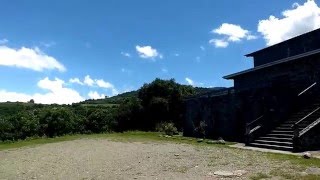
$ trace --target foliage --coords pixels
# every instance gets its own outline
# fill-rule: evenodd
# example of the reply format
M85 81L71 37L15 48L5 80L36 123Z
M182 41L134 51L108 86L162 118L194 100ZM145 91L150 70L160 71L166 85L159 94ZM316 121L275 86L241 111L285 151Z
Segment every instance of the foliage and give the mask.
M159 123L158 125L157 123L156 129L158 132L162 132L166 134L166 135L170 135L170 136L178 134L178 130L177 129L174 125L173 123Z
M109 112L113 110L111 109L107 109L109 110L103 109L95 109L90 113L85 121L85 129L89 132L97 133L106 132L111 132L116 126L116 122L114 114L111 112Z
M53 107L55 108L48 108L42 109L39 113L40 131L41 135L46 135L50 137L58 136L68 134L74 133L76 130L76 117L74 113L68 108L62 107L57 107L59 108Z
M167 122L172 122L180 129L182 128L183 100L184 97L195 94L194 88L191 86L180 85L173 80L175 79L167 80L155 79L152 83L143 85L143 86L139 91L138 96L141 100L142 105L145 111L145 125L150 129L154 129L156 124L162 122L160 121Z
M118 130L119 131L135 130L140 129L140 130L143 129L141 125L142 123L143 125L143 116L142 118L143 111L143 107L142 107L140 99L134 97L128 99L122 103L120 105L117 110Z
M163 131L169 134L173 134L182 129L182 125L184 110L183 99L187 96L196 94L196 89L191 86L177 84L174 79L168 80L155 79L154 81L148 84L144 84L139 90L125 93L112 97L108 97L98 100L88 100L81 103L77 103L70 105L48 105L36 104L33 99L26 103L12 102L0 103L0 141L11 141L33 137L54 137L69 134L74 134L101 133L117 131L121 132L131 130L136 130L151 131L155 130L157 124L164 123ZM205 88L200 88L199 91L205 91Z

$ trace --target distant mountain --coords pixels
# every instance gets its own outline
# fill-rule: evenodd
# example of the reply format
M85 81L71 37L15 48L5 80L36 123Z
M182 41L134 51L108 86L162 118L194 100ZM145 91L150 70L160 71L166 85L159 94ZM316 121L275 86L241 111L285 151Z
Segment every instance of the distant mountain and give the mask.
M217 87L209 88L199 87L195 87L196 94L202 94L214 91L219 91L227 88L223 87Z
M119 104L125 100L125 99L133 97L138 97L138 91L136 90L137 91L124 92L126 93L119 94L115 96L111 97L107 97L104 99L100 99L94 100L92 99L86 100L80 103L81 104Z
M125 99L134 97L138 97L138 90L136 90L134 91L127 92L111 97L107 97L104 99L100 99L94 100L92 99L86 100L80 103L81 104L118 104L122 103ZM195 87L195 93L198 94L203 94L209 92L215 91L219 91L227 88L223 87L217 87L209 88L199 87Z

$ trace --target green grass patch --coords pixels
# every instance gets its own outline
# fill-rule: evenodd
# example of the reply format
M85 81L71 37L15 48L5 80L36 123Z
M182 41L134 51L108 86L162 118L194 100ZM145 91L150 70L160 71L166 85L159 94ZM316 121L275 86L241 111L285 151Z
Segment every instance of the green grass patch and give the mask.
M190 144L200 146L210 146L225 147L229 146L218 144L207 144L206 141L199 143L196 138L177 136L168 137L161 134L162 133L154 132L128 131L130 132L118 133L94 134L89 134L67 135L59 137L51 138L30 138L26 140L22 140L11 142L0 142L0 150L19 148L27 146L32 146L50 143L52 143L82 139L91 139L98 138L107 139L112 141L129 142L148 142L153 141L167 143L165 142L175 143L179 143ZM229 142L225 144L230 144Z
M320 169L320 159L314 158L309 159L305 159L301 156L293 155L282 154L270 153L266 153L267 157L273 159L280 161L288 161L292 163L293 164L298 164L303 167L319 167Z

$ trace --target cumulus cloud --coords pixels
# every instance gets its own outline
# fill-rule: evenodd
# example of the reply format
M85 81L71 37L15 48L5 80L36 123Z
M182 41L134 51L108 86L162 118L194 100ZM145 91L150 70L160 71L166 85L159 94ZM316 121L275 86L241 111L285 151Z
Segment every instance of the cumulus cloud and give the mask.
M5 44L9 42L9 40L4 38L5 39L0 39L0 44Z
M193 80L187 77L186 76L185 80L188 84L189 85L194 86L194 84L195 84Z
M159 57L161 60L163 57L163 55L158 53L158 51L150 46L141 46L137 45L136 48L136 50L138 54L141 58L148 59L156 59L154 58Z
M221 26L211 31L212 33L223 37L221 38L210 39L209 43L215 45L215 47L220 48L224 48L228 46L230 42L239 42L243 40L249 40L256 39L257 37L251 34L251 32L245 29L244 29L239 25L231 24L227 23L223 23Z
M131 75L133 71L125 68L121 68L121 72L124 73L129 74L127 75Z
M109 89L110 88L114 88L114 86L109 82L104 81L103 79L98 79L100 80L96 80L96 83L98 87Z
M66 71L66 69L63 64L61 64L58 60L51 56L47 55L44 53L38 48L29 48L23 47L19 49L16 49L10 48L6 46L0 46L0 66L8 66L22 68L30 69L36 71L44 71L42 70L47 69L51 70L55 69L59 71Z
M214 45L215 47L220 48L224 48L228 47L229 44L230 43L221 39L211 39L209 42L209 43Z
M168 69L167 68L163 68L160 70L164 73L168 73Z
M104 99L105 97L105 95L104 94L100 94L96 91L91 91L88 93L88 97L91 99Z
M62 80L58 78L51 80L47 77L37 82L37 86L41 89L48 91L47 93L42 94L38 93L34 94L27 94L23 93L11 92L4 90L0 90L0 102L4 102L8 101L15 102L17 101L22 102L26 102L33 98L36 103L47 104L69 104L82 101L85 99L75 90L70 88L65 87L66 83Z
M94 80L92 79L91 78L89 75L86 75L83 82L85 85L92 86L95 84Z
M129 58L131 57L131 54L126 52L121 52L121 56L122 55Z
M320 27L320 9L314 0L308 0L303 5L297 4L299 3L294 3L291 9L286 10L282 12L282 17L279 18L272 15L267 19L259 21L258 27L258 31L262 34L265 40L267 45L272 45L302 34L316 29Z
M77 78L72 78L68 81L71 83L82 85L84 85L84 83L79 80L81 79Z
M93 79L88 75L86 75L83 81L83 82L78 78L72 78L68 81L71 83L73 83L85 86L102 88L111 92L111 95L116 95L120 93L118 91L113 84L102 79Z

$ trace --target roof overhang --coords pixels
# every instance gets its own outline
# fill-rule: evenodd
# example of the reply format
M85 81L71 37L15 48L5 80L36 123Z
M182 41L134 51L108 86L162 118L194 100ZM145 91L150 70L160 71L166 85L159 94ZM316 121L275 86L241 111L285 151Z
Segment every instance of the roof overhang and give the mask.
M242 71L232 74L222 77L225 79L233 79L238 76L249 73L254 72L258 70L264 69L269 67L284 63L290 62L292 61L301 59L305 57L313 55L318 54L320 53L320 49L316 49L316 50L311 51L301 54L297 55L282 59L268 63L262 65L246 70Z

